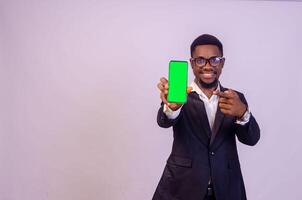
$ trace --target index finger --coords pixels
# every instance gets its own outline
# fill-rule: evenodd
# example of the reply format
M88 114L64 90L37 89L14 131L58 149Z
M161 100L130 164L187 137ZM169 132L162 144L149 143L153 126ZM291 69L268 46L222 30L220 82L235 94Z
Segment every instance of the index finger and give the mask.
M161 83L166 84L168 83L168 81L165 77L161 77L160 80Z
M231 92L227 91L224 92L218 91L213 94L215 94L220 97L227 98L231 98L232 96Z

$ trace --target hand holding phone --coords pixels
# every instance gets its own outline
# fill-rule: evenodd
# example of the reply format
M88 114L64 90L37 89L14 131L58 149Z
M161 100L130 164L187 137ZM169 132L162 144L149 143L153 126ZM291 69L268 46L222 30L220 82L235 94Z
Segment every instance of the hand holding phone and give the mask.
M182 106L185 101L176 102L172 102L173 100L170 102L168 102L168 93L171 92L173 93L173 89L174 91L175 89L178 94L178 86L173 84L174 81L172 79L172 83L168 83L170 82L164 77L162 77L157 85L160 91L160 97L164 104L165 103L171 110L175 110L174 111L178 109ZM180 96L182 100L186 99L187 92L188 93L190 93L192 89L192 87L187 87L187 67L183 66L181 67L185 67L181 70L177 69L176 72L174 70L176 66L174 64L176 63L172 63L172 66L171 63L175 61L171 61L170 63L169 70L169 78L171 81L171 78L176 80L177 81L179 76L183 76L183 78L180 85L185 85L185 92L184 94L181 90ZM172 86L172 90L168 88ZM181 62L185 62L187 61L183 61ZM180 72L183 71L184 73ZM178 61L177 61L176 62L180 62ZM185 97L184 96L185 93Z

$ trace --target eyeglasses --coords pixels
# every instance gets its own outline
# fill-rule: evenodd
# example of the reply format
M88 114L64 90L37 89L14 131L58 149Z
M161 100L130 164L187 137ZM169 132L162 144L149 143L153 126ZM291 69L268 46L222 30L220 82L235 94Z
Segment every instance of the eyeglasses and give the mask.
M194 61L196 65L196 66L201 67L205 66L208 62L212 67L216 67L219 66L220 63L222 63L222 61L226 58L222 57L215 56L213 57L208 58L208 59L203 57L191 58L191 61Z

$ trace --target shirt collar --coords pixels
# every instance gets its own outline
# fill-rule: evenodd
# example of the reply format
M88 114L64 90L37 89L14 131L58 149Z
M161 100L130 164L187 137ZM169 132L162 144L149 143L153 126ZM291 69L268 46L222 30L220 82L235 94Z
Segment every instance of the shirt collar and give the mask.
M195 90L196 93L204 98L208 99L208 98L205 94L199 87L194 80L190 85L192 88L192 92L194 92ZM220 92L221 88L220 89L220 84L218 81L218 85L215 91L216 91Z

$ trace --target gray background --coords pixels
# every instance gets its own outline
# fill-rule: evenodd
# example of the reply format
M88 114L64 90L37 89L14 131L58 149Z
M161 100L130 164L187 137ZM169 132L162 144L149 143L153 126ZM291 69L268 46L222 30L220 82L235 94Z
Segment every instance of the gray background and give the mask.
M261 140L254 148L238 144L242 169L249 199L256 200L302 199L302 192L299 185L301 178L301 141L302 63L301 55L302 49L302 3L278 1L150 1L78 1L58 0L50 1L28 0L0 0L0 165L0 200L140 200L151 199L171 149L172 139L171 129L160 129L156 123L156 116L160 101L156 84L161 76L167 76L169 59L189 59L189 47L194 38L203 33L213 34L222 40L225 48L226 62L221 79L222 85L244 92L253 113L261 126ZM190 82L194 78L190 69Z

